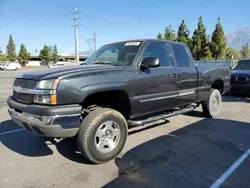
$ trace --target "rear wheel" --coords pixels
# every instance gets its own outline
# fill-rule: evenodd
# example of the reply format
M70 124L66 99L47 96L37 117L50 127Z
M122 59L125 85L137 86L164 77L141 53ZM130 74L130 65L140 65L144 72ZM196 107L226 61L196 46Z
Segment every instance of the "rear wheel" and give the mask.
M212 89L210 92L210 94L207 100L205 101L203 101L202 105L203 113L204 113L206 117L212 118L217 116L218 115L219 115L221 109L222 101L221 93L216 89Z
M6 71L6 68L1 69L4 71Z
M18 71L20 69L16 68L15 71Z
M97 109L89 113L84 119L81 124L80 129L78 133L77 138L78 147L83 156L93 163L103 163L111 160L119 154L123 148L126 142L128 132L127 127L127 123L125 119L122 114L115 110L107 108L97 108Z

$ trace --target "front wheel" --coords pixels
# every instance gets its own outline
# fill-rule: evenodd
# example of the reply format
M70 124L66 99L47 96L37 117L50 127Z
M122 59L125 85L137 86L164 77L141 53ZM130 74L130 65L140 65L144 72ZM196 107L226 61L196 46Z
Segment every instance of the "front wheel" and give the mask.
M221 93L216 89L212 89L210 92L209 96L207 100L203 101L202 105L203 113L204 113L206 117L213 118L219 115L221 109L222 101Z
M109 161L115 158L122 150L126 142L128 132L127 123L125 119L122 114L115 110L107 108L97 108L97 109L89 113L84 119L81 124L77 137L77 141L78 147L83 156L93 163L104 163Z

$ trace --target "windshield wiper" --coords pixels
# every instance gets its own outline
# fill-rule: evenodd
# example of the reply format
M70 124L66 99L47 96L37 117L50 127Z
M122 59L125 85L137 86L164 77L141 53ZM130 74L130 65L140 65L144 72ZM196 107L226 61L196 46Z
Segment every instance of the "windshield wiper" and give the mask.
M113 65L108 62L105 62L99 61L97 62L92 63L94 64L98 64L109 65Z

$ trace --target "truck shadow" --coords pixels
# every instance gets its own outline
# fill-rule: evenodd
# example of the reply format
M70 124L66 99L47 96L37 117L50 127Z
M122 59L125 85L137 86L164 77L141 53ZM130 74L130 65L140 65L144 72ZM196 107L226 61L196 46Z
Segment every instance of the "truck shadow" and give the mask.
M78 163L87 164L91 164L90 162L83 157L77 147L77 142L76 138L68 138L66 139L62 139L61 141L54 143L58 152L64 157L70 160Z
M52 155L53 151L47 146L46 142L48 138L35 135L25 130L11 133L11 131L13 131L21 128L15 124L12 120L8 120L0 123L0 134L6 133L8 134L0 135L0 143L2 144L11 150L22 155L32 157L43 156Z
M62 140L54 139L37 135L26 130L24 130L16 132L10 132L16 130L21 128L15 124L12 120L8 120L0 123L0 134L9 132L11 133L8 134L0 135L0 144L2 144L6 147L12 151L22 155L24 156L33 157L38 157L52 155L53 153L49 146L51 145L55 146L59 153L70 160L81 163L88 164L89 164L89 162L83 158L81 154L78 151L76 145L76 141L74 138L70 139L64 139Z
M118 177L103 187L125 187L199 187L209 187L250 147L250 130L249 123L220 119L205 119L189 125L181 129L175 131L170 134L175 136L165 135L148 141L138 146L133 148L124 154L123 157L114 159L119 170ZM237 174L237 177L241 176L242 180L247 181L249 175ZM224 186L234 187L225 182Z
M184 114L182 115L188 116L201 118L205 118L205 116L203 112L201 111L194 110L196 111L192 111Z
M208 187L230 167L250 146L250 130L249 123L240 122L236 121L219 119L204 119L172 132L168 135L162 136L146 142L128 151L123 157L114 159L119 170L117 178L106 185L104 187L137 187L193 187ZM32 157L36 157L52 155L53 151L48 144L53 144L58 152L64 157L71 161L83 164L90 164L77 150L75 138L59 140L54 140L44 137L36 135L27 131L22 131L11 134L0 136L0 143L12 151L25 156ZM167 126L166 122L161 122L148 126L129 130L129 135L139 134L139 132L155 128L162 125ZM0 125L8 125L13 126L11 121L9 120Z
M76 138L67 138L69 139L64 139L59 142L52 143L56 146L58 152L63 156L68 159L75 162L87 164L92 164L82 156L79 151L77 147L77 142ZM130 129L128 134L130 135L138 133L145 130L154 128L160 126L164 124L169 121L163 121L165 122L160 122L140 129L136 129L130 128Z
M77 148L77 143L76 138L58 139L54 139L41 136L37 135L25 130L4 135L0 135L0 144L2 144L6 147L12 151L27 157L38 157L52 155L53 153L49 146L51 145L55 146L57 150L61 155L70 160L78 163L87 164L91 163L82 156ZM15 124L12 120L8 120L0 123L0 134L19 129L21 128ZM167 122L168 121L166 121L159 123L136 130L132 128L130 130L129 135L138 133L139 132L159 126Z

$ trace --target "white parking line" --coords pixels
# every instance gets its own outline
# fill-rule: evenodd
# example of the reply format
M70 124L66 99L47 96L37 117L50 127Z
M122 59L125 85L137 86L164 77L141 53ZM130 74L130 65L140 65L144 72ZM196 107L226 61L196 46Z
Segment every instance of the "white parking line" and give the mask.
M6 103L0 103L0 106L4 106L8 104Z
M250 154L250 149L242 155L227 171L209 188L217 188L232 174L236 169Z
M1 133L0 132L0 136L3 135L4 135L17 132L25 130L23 129L17 129L15 130L9 131Z

